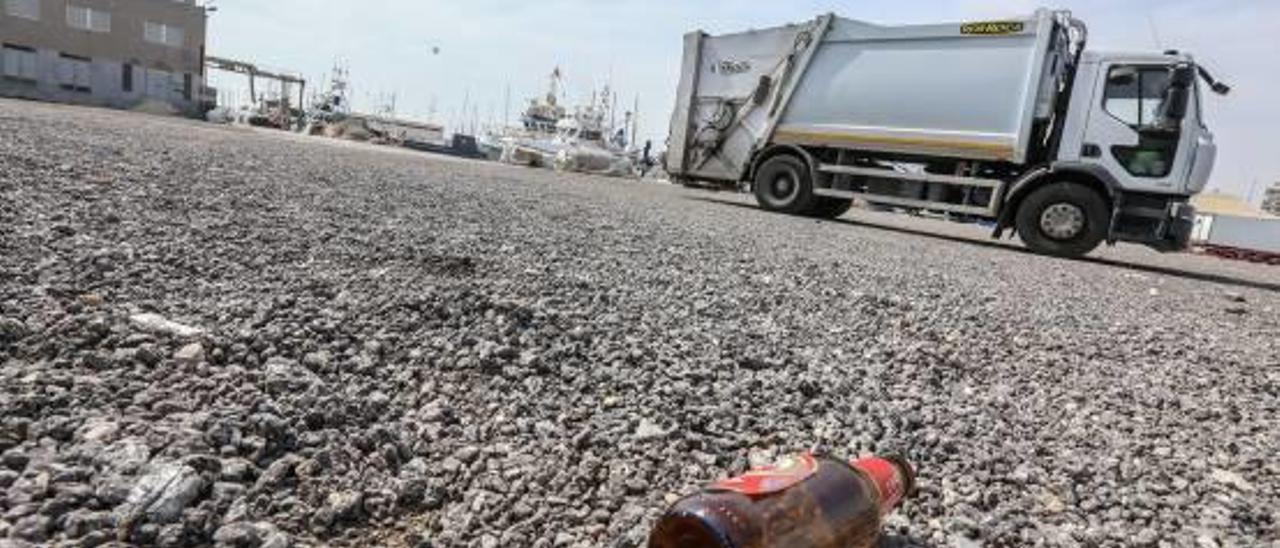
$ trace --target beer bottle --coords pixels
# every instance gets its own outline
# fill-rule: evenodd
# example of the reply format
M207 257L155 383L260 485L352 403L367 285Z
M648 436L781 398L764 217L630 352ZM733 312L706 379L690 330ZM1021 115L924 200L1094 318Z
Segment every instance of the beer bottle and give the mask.
M806 454L785 459L776 465L750 471L742 476L717 482L675 503L658 521L649 538L649 548L870 548L878 541L884 517L916 489L914 471L905 460L897 457L860 459L849 462Z

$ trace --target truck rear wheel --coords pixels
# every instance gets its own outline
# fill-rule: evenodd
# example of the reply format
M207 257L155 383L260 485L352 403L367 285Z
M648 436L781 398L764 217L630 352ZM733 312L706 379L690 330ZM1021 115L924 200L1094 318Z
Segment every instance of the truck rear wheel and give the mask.
M1078 258L1094 250L1106 237L1110 217L1105 200L1094 190L1081 184L1070 182L1060 182L1047 185L1032 192L1021 204L1017 212L1016 226L1019 237L1032 250L1038 253L1069 258Z
M754 193L760 206L766 210L794 214L808 214L814 209L816 198L813 193L812 181L807 164L792 155L779 155L765 161L759 168L754 179Z

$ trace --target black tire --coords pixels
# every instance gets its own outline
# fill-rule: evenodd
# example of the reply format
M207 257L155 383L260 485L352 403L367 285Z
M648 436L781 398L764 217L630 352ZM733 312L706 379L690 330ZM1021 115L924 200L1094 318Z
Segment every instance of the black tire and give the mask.
M1098 192L1082 184L1070 182L1060 182L1047 185L1034 191L1021 202L1016 217L1016 228L1019 236L1028 248L1038 253L1067 258L1078 258L1094 250L1107 236L1111 217L1107 203Z
M812 211L817 201L813 193L812 178L805 162L791 155L779 155L766 160L759 168L754 179L754 193L760 206L765 210L792 214L807 214Z
M839 217L847 212L853 207L853 200L825 197L818 197L814 206L808 214L813 217L825 219L834 219Z

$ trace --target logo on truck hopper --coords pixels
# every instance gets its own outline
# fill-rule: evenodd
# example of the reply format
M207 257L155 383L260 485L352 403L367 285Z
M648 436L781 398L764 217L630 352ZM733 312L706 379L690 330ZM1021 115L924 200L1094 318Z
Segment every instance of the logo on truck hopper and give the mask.
M1015 34L1023 31L1025 27L1024 23L1020 21L987 21L962 24L960 30L961 34L968 35L996 35Z
M749 72L752 68L750 61L746 60L737 61L733 60L723 60L719 62L711 64L711 72L726 75L734 75Z

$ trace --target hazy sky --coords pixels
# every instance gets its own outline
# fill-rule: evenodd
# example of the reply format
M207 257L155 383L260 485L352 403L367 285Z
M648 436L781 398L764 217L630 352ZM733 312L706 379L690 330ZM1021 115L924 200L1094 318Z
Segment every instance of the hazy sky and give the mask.
M674 98L684 32L700 28L714 34L806 20L827 12L883 24L941 22L1029 13L1042 4L1025 0L941 0L937 1L869 0L793 0L769 3L733 0L213 0L219 11L211 15L208 53L298 72L316 84L323 81L336 60L349 66L357 108L370 109L395 92L399 115L426 120L435 104L434 121L453 126L478 118L480 124L503 121L506 89L511 88L511 115L514 119L529 97L545 92L549 74L557 65L563 69L571 103L589 98L592 92L610 81L627 109L639 96L641 134L663 143ZM1147 50L1173 48L1189 51L1235 90L1230 97L1209 96L1205 112L1221 146L1220 164L1210 185L1258 200L1265 185L1280 179L1280 154L1273 135L1280 111L1280 2L1248 0L1062 0L1050 6L1070 9L1089 25L1091 50ZM244 87L241 77L212 75L214 86L231 91ZM458 114L466 100L476 110L475 116Z

